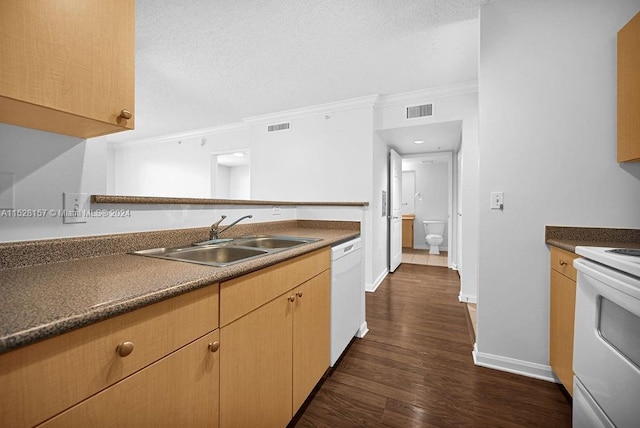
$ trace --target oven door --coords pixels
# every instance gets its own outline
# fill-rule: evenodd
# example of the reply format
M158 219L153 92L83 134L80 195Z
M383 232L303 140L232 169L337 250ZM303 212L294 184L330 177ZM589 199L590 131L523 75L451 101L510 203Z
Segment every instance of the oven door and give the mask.
M604 266L584 259L579 259L573 262L578 272L577 284L573 367L575 375L597 404L618 428L637 427L640 417L640 280Z

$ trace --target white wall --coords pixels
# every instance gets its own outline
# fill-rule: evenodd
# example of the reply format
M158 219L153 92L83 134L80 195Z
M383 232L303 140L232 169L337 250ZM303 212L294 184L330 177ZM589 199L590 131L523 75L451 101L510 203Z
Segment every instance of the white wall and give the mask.
M372 260L370 269L371 273L366 282L368 291L372 291L377 288L388 273L389 257L388 232L389 234L387 215L383 216L382 192L384 191L388 199L389 194L389 168L388 163L389 149L386 144L376 132L372 132L373 144L373 156L372 163L373 167L372 176L373 189L372 190L370 212L372 235L371 256ZM389 205L387 201L386 211L388 215Z
M447 250L449 241L447 233L446 223L448 220L448 195L450 176L449 168L447 162L437 162L428 164L422 163L420 159L403 159L403 170L410 170L415 172L415 193L422 193L422 201L418 198L414 198L416 217L414 227L414 248L427 249L426 236L422 222L426 220L441 220L445 221L444 240L440 247L443 250Z
M107 194L128 195L211 198L211 162L213 153L246 148L249 144L248 127L236 126L226 131L214 131L195 136L181 135L162 137L136 142L109 144L109 163L107 181L108 185ZM229 194L229 185L221 187Z
M210 197L213 197L223 199L230 199L230 174L231 168L221 165L215 165L215 174L214 181L212 185L214 189L213 193L210 193Z
M52 230L61 227L62 221L55 213L47 212L51 209L62 210L62 192L103 194L106 186L106 143L103 137L89 141L0 123L0 172L14 173L14 208L24 210L45 210L47 214L40 217L18 217L4 216L0 217L0 241L7 241L57 236ZM77 224L64 225L66 235L82 234L85 225Z
M371 152L372 106L324 114L315 114L291 119L291 130L266 133L267 124L259 123L251 126L251 180L252 198L260 200L328 201L360 201L369 200L371 193Z
M248 200L251 198L250 183L250 166L236 166L231 168L230 169L230 188L229 199Z
M550 376L548 363L549 295L549 250L544 241L544 225L640 227L640 163L621 165L616 162L616 33L640 8L639 0L588 0L554 1L501 0L482 5L479 83L480 140L479 247L479 273L477 362L542 377ZM490 191L504 191L504 211L489 209Z

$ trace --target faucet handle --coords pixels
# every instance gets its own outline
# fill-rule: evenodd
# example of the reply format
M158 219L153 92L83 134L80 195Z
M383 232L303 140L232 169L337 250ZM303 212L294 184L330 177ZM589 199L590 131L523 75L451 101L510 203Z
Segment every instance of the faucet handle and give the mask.
M221 215L221 217L216 223L215 221L211 227L211 228L215 228L228 216L224 215Z

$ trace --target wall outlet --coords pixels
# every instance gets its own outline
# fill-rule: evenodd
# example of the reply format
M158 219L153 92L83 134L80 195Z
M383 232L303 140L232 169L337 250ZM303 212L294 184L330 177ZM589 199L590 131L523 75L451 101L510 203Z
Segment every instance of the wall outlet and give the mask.
M274 206L273 208L272 215L281 215L281 211L280 207Z
M90 196L86 193L63 193L63 224L86 223L89 216L90 204Z
M490 204L491 209L496 209L503 210L504 206L504 192L491 192L491 206Z

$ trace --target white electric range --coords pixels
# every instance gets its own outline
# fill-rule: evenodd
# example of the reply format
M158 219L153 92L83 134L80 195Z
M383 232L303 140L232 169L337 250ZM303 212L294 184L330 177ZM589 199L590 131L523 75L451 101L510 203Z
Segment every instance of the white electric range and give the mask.
M574 364L573 428L592 427L639 427L640 421L640 249L620 249L601 247L578 247L575 252L582 257L573 261L578 273L577 280L574 335Z

